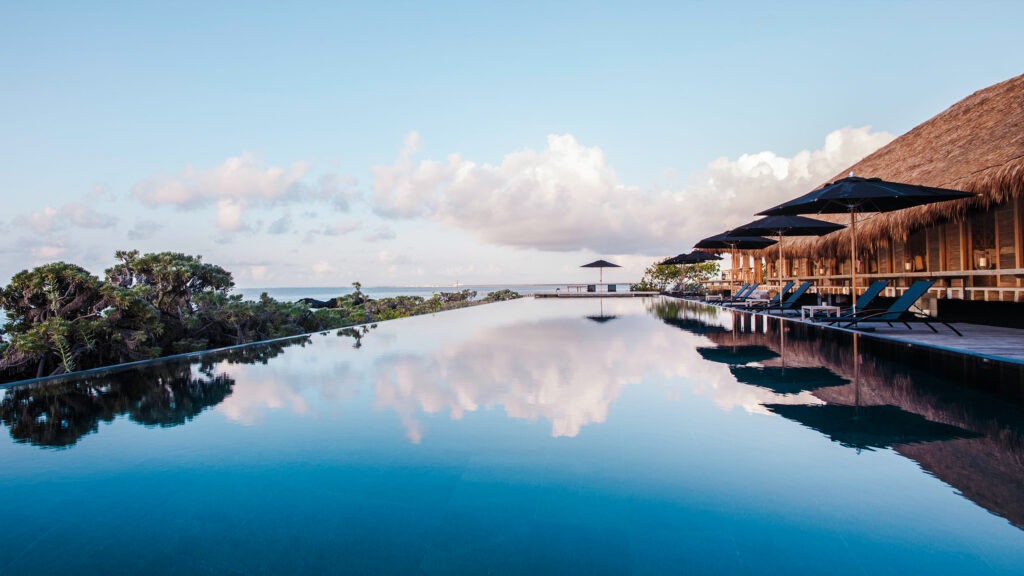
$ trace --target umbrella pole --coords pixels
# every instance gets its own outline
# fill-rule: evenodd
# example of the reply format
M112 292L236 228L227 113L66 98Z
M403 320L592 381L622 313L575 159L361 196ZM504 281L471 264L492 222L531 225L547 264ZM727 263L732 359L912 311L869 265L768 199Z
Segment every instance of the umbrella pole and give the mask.
M783 280L783 272L782 268L783 264L782 243L781 245L782 236L780 234L779 239L779 249L778 272L779 282L778 287L779 301L781 306Z
M850 226L851 246L851 303L853 315L857 313L856 304L857 295L856 274L857 263L856 254L856 230L855 226L856 222L855 213L852 209L850 215L851 222Z
M737 272L738 268L737 266L735 245L731 245L731 252L732 272L730 276L730 295L734 292L735 283L738 275Z

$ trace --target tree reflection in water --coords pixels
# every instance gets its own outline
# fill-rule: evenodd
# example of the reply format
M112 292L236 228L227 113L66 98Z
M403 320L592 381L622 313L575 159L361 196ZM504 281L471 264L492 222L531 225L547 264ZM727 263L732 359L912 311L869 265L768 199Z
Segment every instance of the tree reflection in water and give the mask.
M127 415L130 420L145 426L173 427L188 422L208 408L217 405L231 394L235 381L228 373L214 374L214 367L223 362L230 364L264 364L289 346L308 342L308 338L299 338L260 345L233 349L204 356L198 366L187 363L158 364L139 369L105 374L91 378L60 380L5 389L0 406L0 419L17 442L52 448L65 448L73 446L83 437L98 430L100 422L110 422L122 415Z

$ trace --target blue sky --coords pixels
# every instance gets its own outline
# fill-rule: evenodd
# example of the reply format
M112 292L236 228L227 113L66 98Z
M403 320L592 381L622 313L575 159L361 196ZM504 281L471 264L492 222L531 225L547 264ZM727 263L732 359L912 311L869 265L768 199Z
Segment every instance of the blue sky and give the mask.
M590 276L578 265L601 256L625 265L609 274L610 281L634 281L653 259L689 250L696 240L751 219L753 212L810 190L863 156L974 91L1022 73L1024 2L735 3L513 2L503 3L1 2L0 15L0 184L7 207L0 219L0 282L22 269L55 260L72 261L100 275L118 249L191 252L231 270L240 286L345 286L357 279L367 285L582 281Z

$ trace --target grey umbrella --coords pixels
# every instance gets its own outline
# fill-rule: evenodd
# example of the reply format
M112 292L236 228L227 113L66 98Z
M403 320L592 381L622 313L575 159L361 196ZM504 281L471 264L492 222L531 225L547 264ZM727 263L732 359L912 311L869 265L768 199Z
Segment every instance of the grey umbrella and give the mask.
M853 302L853 312L856 312L856 214L868 212L886 212L938 202L974 197L976 193L885 181L880 179L855 177L851 173L849 177L838 180L802 196L759 213L770 216L805 214L827 214L850 213L851 265L851 294Z
M618 265L614 264L602 259L586 264L585 264L580 267L593 268L599 268L599 273L600 283L604 284L603 283L603 268L622 267Z
M845 226L801 216L768 216L729 231L730 235L745 236L775 236L781 238L785 236L820 236L843 228ZM783 285L782 278L782 246L779 242L779 263L778 270L780 291Z

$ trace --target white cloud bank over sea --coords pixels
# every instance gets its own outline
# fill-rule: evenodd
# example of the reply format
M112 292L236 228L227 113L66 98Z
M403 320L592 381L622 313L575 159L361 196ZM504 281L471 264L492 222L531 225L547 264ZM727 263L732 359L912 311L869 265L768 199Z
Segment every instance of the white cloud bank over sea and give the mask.
M19 270L59 259L78 263L100 275L118 249L195 253L234 272L240 286L344 286L355 280L373 284L567 281L575 277L577 263L594 254L619 260L621 281L635 281L652 259L688 250L696 240L751 220L755 212L808 191L893 139L891 134L860 127L829 132L820 147L787 156L769 151L719 158L682 181L645 187L624 182L602 149L567 134L548 136L543 148L508 152L496 164L481 163L454 153L442 159L422 158L421 135L410 131L395 160L371 167L368 189L361 189L358 178L334 165L321 169L307 159L274 165L255 153L242 153L205 168L190 166L143 178L121 192L101 187L59 204L48 203L26 213L10 215L0 223L10 241L0 252L0 276L8 278Z
M863 127L838 129L827 135L822 148L785 157L769 151L715 160L702 172L692 176L688 187L645 190L621 181L600 147L583 145L571 134L548 136L545 149L519 151L506 154L499 165L479 164L453 153L444 160L415 160L420 140L418 133L409 133L397 160L391 165L374 167L372 206L382 217L396 219L428 218L464 231L480 241L498 245L556 251L588 250L607 254L638 253L663 256L667 250L688 248L694 241L748 221L753 213L806 192L893 139L893 135Z

